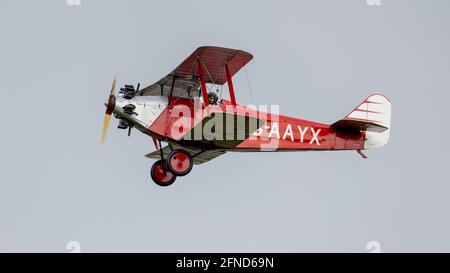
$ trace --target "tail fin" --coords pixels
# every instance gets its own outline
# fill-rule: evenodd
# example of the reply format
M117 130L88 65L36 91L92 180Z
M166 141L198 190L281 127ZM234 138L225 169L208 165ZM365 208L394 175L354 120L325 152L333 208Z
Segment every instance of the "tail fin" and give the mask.
M379 94L375 94L370 96L351 112L343 119L331 125L337 129L350 130L365 131L366 137L364 145L364 149L369 149L380 148L386 145L389 139L391 122L391 102L383 95Z

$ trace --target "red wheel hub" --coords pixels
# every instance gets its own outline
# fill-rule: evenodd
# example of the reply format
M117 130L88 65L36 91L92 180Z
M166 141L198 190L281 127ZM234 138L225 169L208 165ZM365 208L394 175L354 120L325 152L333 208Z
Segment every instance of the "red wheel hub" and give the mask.
M174 175L170 172L166 170L165 171L164 162L159 162L155 167L154 174L156 179L161 183L166 183L170 182Z
M185 153L179 152L177 153L176 153L171 157L170 164L173 170L174 170L181 173L186 171L189 169L190 165L190 159Z

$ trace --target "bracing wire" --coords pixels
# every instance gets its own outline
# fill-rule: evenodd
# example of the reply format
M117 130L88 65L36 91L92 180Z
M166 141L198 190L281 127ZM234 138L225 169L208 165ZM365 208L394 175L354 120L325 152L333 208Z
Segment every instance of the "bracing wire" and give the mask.
M225 85L220 85L220 91L218 93L220 94L219 98L221 102L223 98L223 86ZM219 79L221 83L222 81L223 80L225 71L222 71L221 75L220 73L220 77Z
M205 66L207 65L202 64L202 65L204 68L209 77L213 82L213 83L206 86L207 88L208 93L211 92L216 84L214 79L212 77L207 67Z
M255 105L253 95L251 86L250 81L248 74L248 72L246 66L244 66L244 69L248 85L249 94L250 96L250 100L252 105Z

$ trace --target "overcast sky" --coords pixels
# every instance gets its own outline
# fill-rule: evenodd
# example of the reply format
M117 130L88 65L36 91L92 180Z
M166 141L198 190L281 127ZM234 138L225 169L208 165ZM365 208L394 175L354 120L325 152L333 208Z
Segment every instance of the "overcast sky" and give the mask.
M450 251L448 155L450 151L445 139L450 133L448 125L450 94L450 0L382 0L382 6L369 6L365 0L241 1L167 1L81 0L81 6L68 6L65 0L40 1L2 0L0 4L0 68L2 132L0 136L0 251L48 251L65 252L68 241L78 241L83 251L347 251L366 252L367 242L378 241L383 251ZM391 101L393 110L391 141L385 148L367 152L369 159L363 160L356 152L260 153L230 153L195 168L188 176L178 179L171 187L160 188L151 181L149 172L152 162L143 156L154 150L152 140L134 130L130 138L113 122L105 145L99 145L104 106L114 73L118 72L118 84L141 82L144 87L164 76L200 45L214 45L242 49L252 53L255 58L247 67L251 90L243 69L235 78L236 97L241 104L279 104L281 114L327 123L340 119L371 93L384 93Z

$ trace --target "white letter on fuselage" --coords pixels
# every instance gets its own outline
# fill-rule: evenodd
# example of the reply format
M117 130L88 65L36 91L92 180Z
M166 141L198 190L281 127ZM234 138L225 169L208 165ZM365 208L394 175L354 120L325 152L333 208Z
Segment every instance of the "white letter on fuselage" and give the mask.
M305 134L308 129L308 127L304 127L302 131L302 127L298 125L299 126L297 126L300 133L300 142L303 143Z
M286 128L283 136L283 139L284 141L289 134L291 141L294 141L294 139L291 125L289 123Z
M276 134L277 135L277 139L280 139L280 135L279 130L278 123L274 122L271 127L271 129L268 136L270 139L272 136L272 134Z
M317 145L320 145L318 138L319 132L320 134L321 129L318 129L317 132L313 129L315 128L311 128L312 136L312 140L311 138L310 144L311 144L315 141Z

